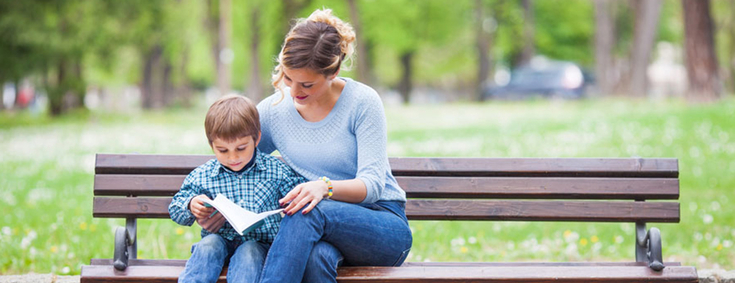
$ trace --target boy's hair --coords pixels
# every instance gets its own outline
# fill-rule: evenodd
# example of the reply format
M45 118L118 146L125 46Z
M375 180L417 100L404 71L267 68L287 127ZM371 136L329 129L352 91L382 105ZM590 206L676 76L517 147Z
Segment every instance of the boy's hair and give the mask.
M210 107L206 115L205 122L205 132L211 147L213 141L218 138L222 140L230 142L242 137L251 136L255 142L259 138L260 129L259 114L256 107L251 100L243 96L237 95L226 95L214 102Z

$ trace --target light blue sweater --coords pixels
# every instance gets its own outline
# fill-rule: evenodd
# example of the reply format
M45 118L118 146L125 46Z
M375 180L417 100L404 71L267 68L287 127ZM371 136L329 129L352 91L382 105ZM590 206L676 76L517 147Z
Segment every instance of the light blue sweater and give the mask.
M391 172L386 151L387 139L386 119L381 99L375 90L363 84L348 78L340 78L347 82L334 107L326 118L318 122L309 122L303 119L296 109L293 100L288 94L290 90L285 88L286 97L279 103L274 105L282 96L277 92L260 102L257 107L260 115L262 138L258 146L261 151L268 153L278 150L286 162L298 173L310 180L316 180L323 175L335 180L361 179L367 187L367 194L362 203L373 203L380 200L406 201L405 193L398 185Z

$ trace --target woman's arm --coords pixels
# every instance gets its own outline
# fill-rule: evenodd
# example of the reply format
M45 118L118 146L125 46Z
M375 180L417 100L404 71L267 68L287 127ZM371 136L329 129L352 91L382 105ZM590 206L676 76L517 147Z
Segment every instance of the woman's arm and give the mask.
M332 199L345 202L356 203L364 202L371 203L379 200L385 186L386 174L389 170L389 165L387 161L387 138L386 121L382 103L378 95L371 89L371 93L360 93L361 101L357 104L361 106L350 119L353 119L354 131L357 147L357 167L356 178L347 180L332 181L334 193ZM286 205L286 213L292 214L306 206L302 213L307 213L327 196L328 186L324 181L316 180L297 186L285 197L281 201L281 205Z
M291 215L295 213L304 206L307 207L301 212L305 214L309 212L323 199L327 197L328 191L328 186L326 182L321 180L317 180L304 183L298 185L283 198L278 202L283 206L288 204L285 208L284 213ZM364 200L367 192L365 184L361 179L352 179L351 180L331 181L333 188L333 195L331 199L352 203L358 203Z

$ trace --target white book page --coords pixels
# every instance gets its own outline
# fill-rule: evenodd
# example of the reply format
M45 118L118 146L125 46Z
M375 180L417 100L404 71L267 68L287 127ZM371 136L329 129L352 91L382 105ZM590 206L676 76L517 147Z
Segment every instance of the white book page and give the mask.
M234 229L241 235L243 235L243 231L248 230L253 225L259 222L265 218L274 214L280 213L283 209L279 209L270 211L263 212L259 214L249 211L239 206L223 195L219 194L214 200L204 200L204 202L209 204L222 214Z

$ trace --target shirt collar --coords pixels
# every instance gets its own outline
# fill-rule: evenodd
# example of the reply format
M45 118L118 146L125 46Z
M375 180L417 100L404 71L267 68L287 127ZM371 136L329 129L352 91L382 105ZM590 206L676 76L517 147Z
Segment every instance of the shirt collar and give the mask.
M263 171L267 169L263 161L263 156L260 151L256 146L256 152L254 153L255 163L251 168L241 173L235 172L223 165L217 160L215 158L215 166L212 171L209 177L215 177L221 173L224 172L235 175L246 174L252 170Z

